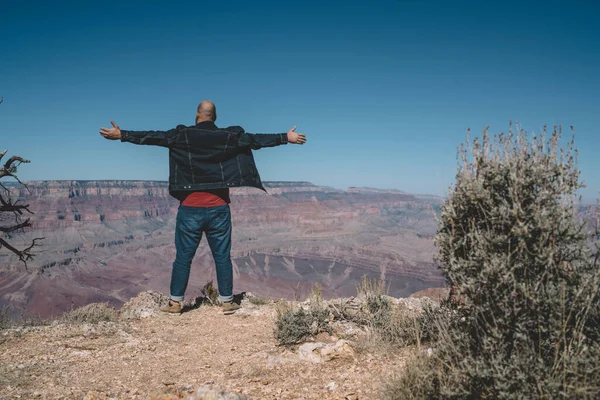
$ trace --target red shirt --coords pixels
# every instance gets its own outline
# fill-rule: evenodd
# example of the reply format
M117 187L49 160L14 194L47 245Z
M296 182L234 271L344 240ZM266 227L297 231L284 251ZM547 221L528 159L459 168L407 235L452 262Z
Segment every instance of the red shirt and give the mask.
M181 202L181 205L191 207L200 207L204 208L215 207L225 205L230 203L229 188L224 188L222 189L218 189L192 192L185 197Z

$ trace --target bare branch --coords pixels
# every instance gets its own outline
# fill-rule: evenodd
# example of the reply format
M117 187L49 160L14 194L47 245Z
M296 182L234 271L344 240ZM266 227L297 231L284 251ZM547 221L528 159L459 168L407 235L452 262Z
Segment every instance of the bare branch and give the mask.
M12 156L5 164L3 169L10 170L14 168L15 168L22 163L30 163L30 161L26 160L19 156ZM19 163L13 166L12 164L16 162L18 162Z
M30 213L30 214L34 214L28 209L29 205L22 205L12 204L6 203L6 205L3 204L0 208L0 212L12 212L17 213L22 216L24 210Z
M15 174L19 165L23 163L30 163L30 161L23 158L19 156L13 156L8 160L0 170L0 178L7 176L11 176L20 182L18 178L17 178ZM1 155L2 157L6 153L6 149Z
M12 246L7 242L4 239L0 238L0 248L5 247L19 257L20 261L24 263L27 269L27 261L32 260L34 256L30 251L36 246L40 246L37 242L38 240L42 240L45 238L34 238L30 246L22 250L19 250Z
M32 226L30 218L22 220L22 216L25 212L33 214L29 209L29 204L20 204L18 200L13 201L11 198L11 191L0 182L0 214L5 213L13 213L15 221L12 225L4 226L0 226L0 232L5 234L17 231ZM0 248L4 247L19 257L19 260L24 263L26 270L28 261L34 258L32 250L42 238L35 238L29 246L21 250L17 249L6 240L10 237L4 238L0 237ZM21 163L29 163L30 161L18 156L11 156L2 166L0 163L0 178L10 176L22 185L27 188L16 176L17 168ZM7 150L0 152L0 160L6 155Z
M19 224L7 227L0 226L0 232L8 233L16 231L24 228L32 226L29 218Z

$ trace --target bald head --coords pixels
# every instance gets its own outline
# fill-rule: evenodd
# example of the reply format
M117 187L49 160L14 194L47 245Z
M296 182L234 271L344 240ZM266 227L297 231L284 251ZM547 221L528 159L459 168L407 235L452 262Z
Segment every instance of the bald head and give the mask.
M216 121L217 117L216 108L214 104L210 101L204 99L198 106L196 114L196 122L197 124L201 122L208 121L212 121L212 122Z

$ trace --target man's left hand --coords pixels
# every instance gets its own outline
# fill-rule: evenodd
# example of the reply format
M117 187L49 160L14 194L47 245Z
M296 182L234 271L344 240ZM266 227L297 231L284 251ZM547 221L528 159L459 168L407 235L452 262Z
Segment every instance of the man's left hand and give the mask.
M107 139L112 140L117 140L121 139L121 132L119 127L115 122L111 120L111 125L112 123L113 128L105 128L103 126L100 130L100 134Z

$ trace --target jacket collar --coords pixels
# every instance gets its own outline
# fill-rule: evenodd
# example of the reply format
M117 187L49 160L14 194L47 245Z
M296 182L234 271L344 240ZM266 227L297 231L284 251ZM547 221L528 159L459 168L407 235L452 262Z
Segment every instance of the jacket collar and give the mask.
M215 130L219 129L215 124L214 122L210 121L205 121L198 123L196 126L197 128L209 130Z

